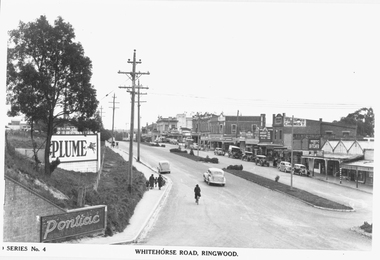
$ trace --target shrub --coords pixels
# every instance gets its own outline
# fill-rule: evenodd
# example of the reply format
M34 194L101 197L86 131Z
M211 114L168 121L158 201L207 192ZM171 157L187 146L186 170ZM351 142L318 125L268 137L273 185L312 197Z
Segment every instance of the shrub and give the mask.
M368 233L372 233L372 224L367 223L369 222L363 222L365 223L361 226L360 227L361 229Z
M236 170L243 170L243 165L229 165L227 168L227 169Z
M174 149L170 149L170 152L175 153L187 153L187 151L185 150L181 150L177 148L172 148Z

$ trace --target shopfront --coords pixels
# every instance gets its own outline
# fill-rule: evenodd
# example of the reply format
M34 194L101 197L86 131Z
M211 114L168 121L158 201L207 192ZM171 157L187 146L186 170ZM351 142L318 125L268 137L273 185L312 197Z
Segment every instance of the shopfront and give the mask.
M325 176L326 180L328 179L328 176L336 177L340 177L340 170L341 164L347 161L358 159L360 156L357 155L343 154L327 153L320 150L316 151L312 150L310 151L303 151L303 155L301 156L301 160L313 177L316 174L320 174Z
M342 171L342 177L346 179L351 181L355 181L357 184L357 188L359 183L364 184L371 186L373 186L373 175L374 163L373 161L363 160L353 162L349 163L344 163L341 165Z

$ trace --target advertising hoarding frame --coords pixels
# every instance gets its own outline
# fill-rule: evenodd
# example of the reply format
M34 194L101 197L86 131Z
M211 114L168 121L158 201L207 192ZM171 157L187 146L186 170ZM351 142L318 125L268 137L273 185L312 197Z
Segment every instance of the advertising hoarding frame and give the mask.
M51 150L53 141L65 141L67 140L61 140L66 138L64 137L77 137L90 138L94 137L96 140L96 147L94 152L95 156L94 158L88 159L75 159L71 160L63 159L61 159L65 157L58 157L60 156L53 158L52 155L52 151L50 150L50 154L49 158L52 162L55 158L59 158L60 159L60 163L64 163L81 162L98 161L99 159L99 136L96 132L96 134L85 134L87 135L81 134L66 134L62 135L58 134L52 136L50 147ZM90 147L86 147L87 150ZM61 137L61 139L58 138ZM57 139L59 140L54 140Z

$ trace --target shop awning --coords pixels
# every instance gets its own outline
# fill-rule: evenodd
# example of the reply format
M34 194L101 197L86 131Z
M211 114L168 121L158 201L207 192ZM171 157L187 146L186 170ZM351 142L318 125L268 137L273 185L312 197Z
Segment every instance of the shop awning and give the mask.
M287 149L287 148L281 145L277 144L267 143L264 142L256 144L259 146L271 147L272 148Z
M351 170L357 170L362 171L373 172L374 165L374 161L364 160L358 160L358 161L347 163L343 163L341 166L341 168Z
M322 155L324 156L303 155L300 157L302 158L310 158L326 160L334 160L344 162L348 161L357 160L363 157L362 155L343 154L337 153L326 153L326 152Z

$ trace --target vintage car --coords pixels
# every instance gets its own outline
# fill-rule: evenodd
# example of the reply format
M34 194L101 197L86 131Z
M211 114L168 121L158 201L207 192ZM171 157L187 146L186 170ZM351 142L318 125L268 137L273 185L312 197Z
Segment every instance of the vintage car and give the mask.
M242 155L243 155L242 151L239 147L231 145L230 145L228 149L228 157L237 159L241 159Z
M159 161L157 169L158 173L169 173L171 172L170 167L170 165L168 161Z
M226 182L224 171L218 168L210 168L206 171L208 172L203 173L203 177L204 181L210 185L211 184L219 184L223 186L225 186Z
M215 148L214 153L216 155L224 155L225 153L223 149L221 148Z
M290 172L292 171L292 167L290 162L285 161L281 161L278 165L278 169L281 171L286 172Z
M246 150L243 154L241 159L245 161L254 161L254 156L252 152L247 151Z
M269 162L267 161L267 157L264 155L256 155L255 159L256 165L263 166L268 166L269 168Z
M294 174L305 175L309 175L305 165L301 164L294 164L294 169L293 167L294 173Z

